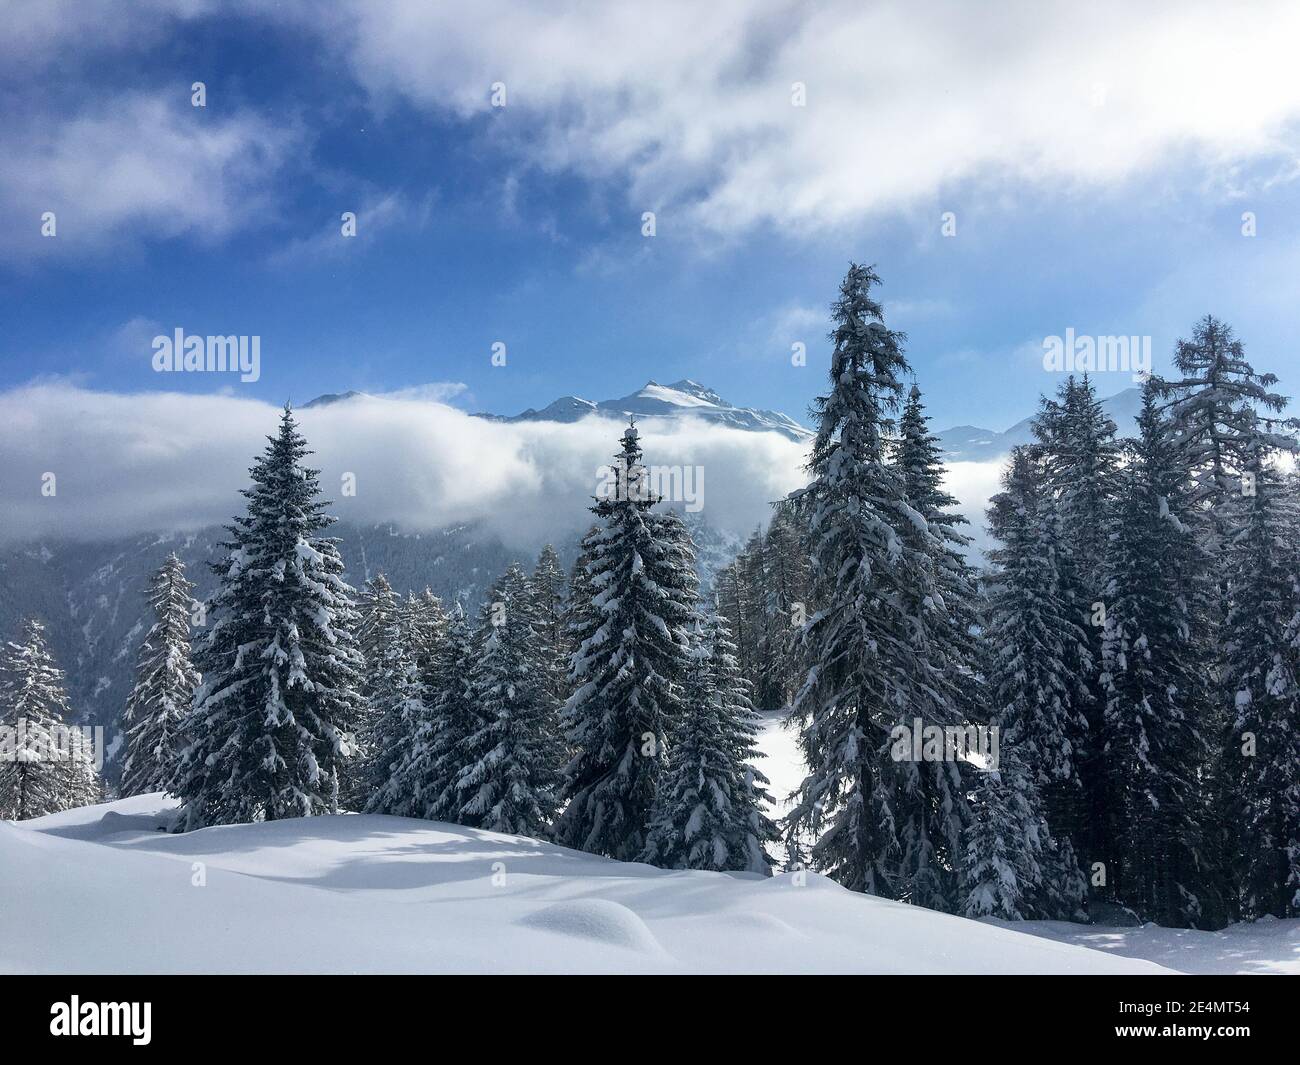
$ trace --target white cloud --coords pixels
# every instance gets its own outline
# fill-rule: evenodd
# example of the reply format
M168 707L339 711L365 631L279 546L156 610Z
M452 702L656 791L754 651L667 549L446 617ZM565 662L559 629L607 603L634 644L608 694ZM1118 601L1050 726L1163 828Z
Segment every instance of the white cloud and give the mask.
M353 0L322 26L318 5L255 7L296 17L345 50L357 76L378 98L397 94L433 111L468 117L489 113L489 86L499 80L508 86L508 108L491 114L491 134L514 143L534 164L619 180L635 208L684 211L703 228L724 234L767 222L792 228L830 227L880 211L929 201L963 181L1008 180L1061 190L1115 183L1177 160L1198 184L1210 170L1264 157L1293 175L1296 147L1291 124L1300 114L1300 80L1292 76L1300 6L1281 0L1227 13L1219 3L981 5L903 0L866 5L850 0L807 5L731 0L699 3L538 5L509 0L475 9L410 0L381 5ZM807 84L807 107L791 106L792 83Z
M0 536L92 538L152 530L194 528L228 521L243 503L237 491L247 485L247 467L277 424L278 408L258 401L225 395L121 394L98 392L57 382L0 392L0 454L7 456L0 505L6 517ZM580 532L590 521L585 509L598 485L598 470L618 450L619 423L593 418L574 424L494 423L429 400L383 398L336 404L299 413L334 514L353 521L392 521L413 531L481 518L509 544ZM716 527L745 533L769 513L768 504L802 483L803 448L782 438L688 421L642 427L648 464L703 466L703 516ZM344 473L356 475L356 497L342 497L340 490ZM56 496L41 495L42 474L56 474Z
M416 200L395 192L382 194L371 191L358 203L344 194L338 195L339 211L320 231L309 237L292 240L270 257L271 264L281 266L317 262L323 258L336 258L372 245L379 236L391 232L413 232L423 230L429 224L435 198L432 192ZM344 237L342 216L345 210L354 215L355 234Z
M135 93L92 104L73 116L12 115L0 121L5 150L0 155L0 209L9 220L10 239L3 246L10 255L23 255L38 247L45 252L120 250L120 242L191 235L203 239L222 238L267 210L272 179L298 137L291 125L273 124L247 111L220 118L188 105L188 89L172 98ZM56 213L57 235L53 238L40 236L41 215L48 210Z

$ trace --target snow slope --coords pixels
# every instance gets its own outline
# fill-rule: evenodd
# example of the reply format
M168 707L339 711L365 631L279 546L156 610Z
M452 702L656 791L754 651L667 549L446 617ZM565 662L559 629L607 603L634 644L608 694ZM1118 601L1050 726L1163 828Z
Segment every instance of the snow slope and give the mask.
M789 873L769 880L707 873L675 873L602 859L528 839L400 818L349 815L217 828L183 835L164 834L170 803L159 796L144 796L19 824L0 822L0 972L599 972L1156 973L1168 971L1157 965L851 893L813 873L798 887Z

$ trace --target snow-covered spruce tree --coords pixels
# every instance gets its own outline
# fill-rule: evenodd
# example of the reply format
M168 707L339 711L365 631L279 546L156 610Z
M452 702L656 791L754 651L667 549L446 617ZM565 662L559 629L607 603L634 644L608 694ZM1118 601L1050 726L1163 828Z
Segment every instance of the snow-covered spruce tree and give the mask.
M1105 695L1099 678L1104 611L1105 547L1112 536L1120 454L1114 422L1106 415L1086 374L1082 379L1068 377L1055 400L1045 398L1034 426L1044 492L1053 505L1053 558L1057 579L1057 599L1079 625L1086 639L1080 643L1063 642L1061 658L1070 679L1073 704L1086 728L1074 738L1073 757L1080 787L1076 793L1054 792L1052 827L1069 837L1090 862L1113 856L1118 848L1110 796L1113 789L1105 759ZM1105 893L1113 895L1111 883Z
M800 639L803 622L813 611L807 555L799 525L792 509L782 503L775 508L764 541L767 562L763 606L767 621L766 651L770 659L766 676L768 688L759 704L761 709L774 711L787 708L802 681Z
M714 582L719 609L723 612L735 637L738 657L746 676L757 676L761 669L761 643L766 621L764 614L765 589L754 577L761 576L762 563L754 557L762 548L752 537L734 559L716 575Z
M790 498L807 523L817 613L808 620L803 633L810 668L791 709L809 771L786 824L789 836L816 838L810 852L812 863L851 889L894 898L910 898L918 870L904 866L906 844L899 827L919 822L897 803L919 804L914 765L892 759L893 727L931 708L914 682L927 671L912 640L918 629L913 607L929 556L904 529L931 536L908 502L903 477L887 459L887 441L902 394L900 376L909 370L901 348L902 335L887 328L870 288L880 281L872 269L852 264L833 307L831 390L814 405L819 425L808 464L813 481Z
M420 594L410 593L401 605L402 624L415 667L422 683L427 686L431 683L442 644L445 639L449 618L441 600L427 586Z
M764 788L768 781L752 764L760 756L756 746L757 718L748 697L748 683L741 675L725 621L716 614L692 637L692 656L683 685L682 719L657 799L643 860L666 868L753 872L770 875L772 860L765 847L779 838L778 829L765 813L770 797Z
M569 745L576 753L565 768L564 796L569 803L556 823L554 835L564 845L623 860L637 860L642 853L665 760L665 750L680 717L680 686L690 655L689 633L697 617L697 581L689 535L680 517L652 510L658 501L648 487L637 429L632 425L624 432L610 487L591 509L598 522L582 543L586 562L585 589L574 588L587 599L573 605L574 637L578 646L571 659L570 681L573 691L562 713Z
M767 789L771 782L755 765L762 756L757 740L761 722L749 698L750 684L742 674L734 643L725 617L715 610L705 623L704 634L715 687L715 696L730 746L731 756L737 769L737 781L733 805L737 814L732 832L731 853L746 856L745 871L769 874L773 861L765 848L780 839L780 829L766 814L775 803Z
M203 678L184 728L188 741L172 791L183 801L182 827L189 828L337 812L340 780L355 750L353 737L363 705L359 691L363 661L355 639L356 612L335 539L321 535L334 521L323 512L316 471L302 465L308 449L287 406L277 433L250 470L253 487L243 490L248 510L230 526L225 558L213 568L222 581L208 611L209 630L196 647L195 664Z
M952 509L957 501L941 488L944 473L937 439L929 433L919 390L914 384L904 405L892 461L901 478L912 520L899 531L915 562L903 601L910 628L911 660L911 726L918 716L928 725L963 727L981 720L985 709L975 634L979 623L974 575L960 551L969 541L958 529L966 520ZM962 863L963 833L969 821L967 763L955 760L905 761L897 767L899 793L893 804L902 851L900 869L908 901L931 908L953 910L961 902L957 871Z
M460 815L456 784L468 761L468 740L483 726L470 690L471 672L479 652L462 607L457 603L450 612L418 713L411 727L409 744L396 761L381 800L385 811L397 815L455 822Z
M1105 759L1108 770L1112 823L1118 828L1107 849L1089 856L1106 863L1115 898L1143 918L1168 926L1221 926L1223 886L1215 883L1218 873L1207 853L1204 827L1212 821L1202 775L1213 737L1204 735L1209 700L1210 652L1207 627L1211 595L1206 558L1194 530L1195 517L1168 423L1159 414L1155 386L1145 385L1137 438L1121 476L1116 532L1106 550L1105 619L1100 680L1105 697Z
M426 690L418 659L420 632L411 624L420 622L419 610L409 611L406 603L394 600L391 609L381 609L379 615L385 628L376 633L378 648L367 663L370 719L367 801L363 809L370 813L401 813L410 806L400 768L412 747L421 722L426 716Z
M191 594L195 585L186 579L184 565L175 553L171 553L153 576L148 593L155 620L140 649L137 660L135 686L128 697L122 721L127 735L127 753L122 772L120 794L129 796L165 790L174 777L185 741L181 728L200 678L191 661L190 624L195 605Z
M558 726L558 705L547 690L547 674L541 667L546 651L537 635L532 587L521 569L512 564L493 590L483 612L480 652L471 672L470 689L482 726L465 741L466 763L457 780L460 823L499 832L536 837L544 835L555 814L565 752Z
M46 642L44 625L34 618L24 621L17 642L8 642L0 656L0 724L8 727L12 749L0 750L0 819L25 820L98 801L98 789L93 764L84 757L63 757L60 752L84 753L65 730L71 714L62 670L57 667Z
M404 605L382 572L365 581L356 598L356 642L364 663L359 689L362 699L353 737L354 752L340 776L340 803L346 809L359 811L367 809L378 785L383 783L383 772L375 767L385 738L380 736L382 710L379 706L381 694L378 690L383 674L381 668L391 634L399 624Z
M356 639L367 666L362 688L362 693L368 696L377 678L370 666L382 659L389 635L401 611L401 602L384 574L379 573L366 581L356 601L357 620Z
M737 778L720 705L709 649L699 628L692 635L691 658L681 685L682 708L678 738L658 788L642 860L665 868L723 870L733 868L730 839L737 812L733 807L733 791Z
M1085 644L1088 638L1075 614L1073 600L1061 600L1056 559L1055 512L1031 447L1015 448L1003 477L1003 491L992 498L988 514L990 531L1000 544L988 553L992 566L986 580L987 624L985 642L987 649L986 681L991 720L1005 729L1014 723L1022 763L1035 775L1034 784L1043 794L1048 821L1059 835L1069 836L1056 823L1078 809L1081 787L1076 753L1086 737L1087 724L1077 706L1078 680L1067 665L1068 650Z
M1288 400L1270 389L1278 382L1274 374L1256 374L1231 326L1209 314L1196 323L1191 338L1178 340L1173 361L1178 377L1155 380L1181 466L1190 473L1189 505L1208 508L1210 518L1206 530L1207 549L1217 560L1230 533L1232 504L1239 494L1239 479L1258 440L1271 447L1293 450L1294 440L1276 433L1260 419L1282 412Z
M1046 822L1034 772L1021 761L1019 740L1014 727L1001 733L998 768L973 774L973 816L965 832L961 871L962 914L970 918L993 917L1009 920L1054 919L1083 920L1086 885L1068 841L1055 841Z
M902 476L908 504L920 515L931 537L917 543L931 555L932 579L937 595L934 607L920 615L931 633L930 642L948 663L937 664L944 683L954 687L944 700L953 709L953 722L978 720L984 700L979 681L979 649L976 633L982 624L978 603L977 578L964 553L971 539L960 530L968 521L953 509L958 501L943 488L944 469L939 439L930 433L919 387L913 384L904 407L893 461Z
M1235 793L1231 811L1234 837L1237 842L1242 915L1251 919L1269 914L1280 918L1300 916L1300 584L1300 546L1297 542L1300 512L1297 500L1271 462L1264 442L1257 439L1244 468L1244 493L1235 504L1239 525L1225 546L1232 591L1222 669L1236 716L1227 740L1228 764Z
M539 652L539 667L544 670L546 677L545 684L547 692L556 703L562 703L568 695L567 664L570 648L566 625L567 596L565 576L557 553L552 545L547 544L542 549L530 580L531 596L531 609Z

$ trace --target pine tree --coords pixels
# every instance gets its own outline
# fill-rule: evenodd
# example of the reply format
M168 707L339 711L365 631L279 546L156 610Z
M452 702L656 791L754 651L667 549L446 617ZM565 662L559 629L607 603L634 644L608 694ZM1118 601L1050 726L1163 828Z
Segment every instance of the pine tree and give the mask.
M812 483L792 496L792 503L807 521L817 613L809 619L803 633L811 666L791 711L801 728L800 743L809 771L787 823L792 838L804 832L817 839L810 852L813 863L851 889L897 899L909 896L917 870L905 867L897 800L918 803L918 792L908 785L918 767L891 758L892 729L911 714L918 693L913 598L928 557L903 530L917 528L916 512L907 504L904 479L887 460L887 439L903 392L899 377L909 369L901 348L902 334L889 330L870 288L880 281L872 269L852 264L833 307L831 390L814 404L819 425L809 463Z
M976 774L973 818L966 830L962 870L962 914L969 918L993 917L1008 920L1056 919L1083 920L1084 880L1068 842L1054 840L1044 817L1034 773L1019 760L1019 740L1014 729L1002 733L998 767Z
M737 780L731 744L722 713L709 649L699 629L693 634L691 657L682 685L683 710L678 739L656 796L654 811L641 860L666 868L726 871L737 867L737 859L744 861L747 856L732 854L731 843L737 818L734 790Z
M781 839L778 827L766 814L775 803L767 789L771 782L755 765L763 755L758 746L760 719L749 698L750 685L742 673L736 651L725 617L715 610L706 623L703 634L715 688L715 698L728 742L735 775L733 806L735 816L731 832L729 850L734 856L744 855L745 864L736 867L766 875L771 871L772 859L765 848Z
M1115 424L1105 413L1086 374L1081 380L1070 376L1059 390L1058 400L1043 399L1043 408L1033 426L1044 491L1052 505L1051 539L1057 586L1056 599L1079 626L1085 638L1079 642L1063 641L1061 658L1068 677L1071 703L1081 730L1072 739L1072 753L1079 786L1076 792L1055 791L1053 825L1096 861L1116 854L1116 828L1109 798L1115 789L1104 754L1106 743L1105 695L1099 678L1104 620L1105 546L1112 536L1120 454Z
M957 503L942 487L944 473L938 441L929 431L919 388L913 384L899 421L900 434L893 447L893 465L901 480L910 520L899 532L914 560L911 578L901 601L910 632L909 699L912 715L930 726L963 728L981 719L984 704L975 634L979 620L975 602L975 578L962 553L969 541L958 529L966 520L952 509ZM905 759L897 768L896 794L892 801L901 851L899 883L908 901L931 908L953 911L961 903L957 871L962 861L963 835L970 819L966 763L954 760L913 762Z
M1139 437L1124 468L1116 534L1108 545L1101 683L1105 694L1105 757L1112 779L1110 804L1117 830L1110 849L1095 856L1106 862L1117 898L1141 916L1165 925L1200 926L1222 922L1222 886L1215 886L1203 827L1211 821L1200 775L1210 748L1204 729L1209 701L1208 606L1207 561L1195 535L1195 518L1168 424L1159 414L1155 386L1144 387Z
M1239 516L1238 527L1226 545L1227 571L1231 577L1232 601L1227 620L1223 671L1236 716L1226 743L1236 800L1231 811L1238 839L1242 913L1249 919L1269 914L1279 918L1300 916L1300 640L1300 553L1295 532L1300 521L1300 505L1271 462L1265 442L1257 437L1252 452L1247 454L1241 497L1232 505Z
M189 740L172 790L183 800L185 828L337 812L340 779L352 754L363 701L359 693L363 660L355 639L356 612L335 539L320 535L333 523L319 497L318 472L302 465L309 451L287 406L277 434L250 470L253 487L243 490L248 510L230 526L225 558L213 566L222 583L209 609L210 628L196 650L195 663L203 678L185 728Z
M410 723L410 742L397 759L383 793L375 799L389 814L455 822L461 816L456 783L468 763L468 741L484 724L476 709L470 689L471 672L479 654L462 607L456 603L450 614L416 717Z
M94 766L80 741L80 730L69 729L70 710L63 671L57 666L49 650L43 624L34 618L24 621L18 641L8 643L0 663L0 724L6 729L0 747L0 819L25 820L98 801Z
M611 469L616 487L590 508L599 520L582 545L586 559L586 601L575 604L573 637L577 642L569 676L574 689L562 713L569 744L576 751L565 770L567 807L556 823L555 836L561 844L623 860L636 860L642 852L665 759L665 746L680 717L680 686L689 658L689 632L697 616L695 605L697 581L689 535L679 516L652 511L658 501L648 489L637 429L631 425L623 435L621 451Z
M987 578L987 685L992 721L1014 722L1021 761L1035 774L1034 785L1043 793L1048 821L1055 828L1077 810L1082 789L1079 777L1078 753L1087 733L1087 722L1077 708L1078 682L1067 663L1069 649L1086 645L1087 637L1075 615L1073 600L1062 600L1056 559L1057 549L1054 505L1044 489L1042 472L1029 448L1016 448L1003 478L1004 491L992 498L989 513L990 531L1000 544L988 553L993 568Z
M368 796L364 809L369 813L398 813L408 808L409 800L400 768L414 742L419 725L426 715L426 689L419 665L418 653L421 649L420 614L393 600L389 609L381 594L379 613L384 628L376 632L378 648L367 665L369 677L369 702L372 727L367 739L370 750L368 766Z
M472 697L483 725L465 741L465 765L456 782L460 806L459 822L492 831L536 837L543 836L555 814L564 753L557 725L557 706L547 689L547 673L541 668L544 652L536 627L535 601L530 583L518 566L512 564L496 587L484 609L482 646L469 678Z
M530 581L531 593L531 609L535 624L535 633L539 651L539 667L545 672L545 688L551 699L561 704L567 696L567 661L571 649L566 628L566 582L559 558L553 546L546 544L540 553Z
M377 677L370 667L382 660L389 635L401 609L400 600L383 573L379 573L366 581L356 601L357 621L356 634L358 646L367 665L361 692L367 697L371 695Z
M123 721L127 737L127 755L123 766L120 794L129 796L165 790L175 776L185 741L181 729L200 679L191 661L190 620L195 604L191 595L194 585L186 579L184 565L173 552L154 575L149 590L149 602L156 618L138 653L135 684L126 704Z
M1208 509L1210 518L1206 532L1207 549L1217 559L1230 533L1231 510L1238 492L1237 483L1257 445L1293 450L1295 441L1272 431L1264 419L1285 409L1287 398L1270 390L1277 382L1276 375L1255 373L1230 325L1208 314L1195 324L1191 339L1179 339L1173 361L1180 378L1155 381L1156 391L1164 401L1162 412L1171 422L1171 436L1181 467L1189 472L1191 483L1188 500L1191 507ZM1287 420L1281 425L1294 428L1295 422Z
M441 600L427 587L418 595L411 593L401 606L402 622L415 667L422 684L427 686L431 683L442 644L446 637L449 618Z
M807 553L803 540L803 533L794 510L785 504L777 504L764 539L767 578L763 594L763 608L768 621L765 649L770 661L766 673L768 688L765 699L758 704L764 710L779 710L788 708L802 680L800 634L805 620L814 612Z

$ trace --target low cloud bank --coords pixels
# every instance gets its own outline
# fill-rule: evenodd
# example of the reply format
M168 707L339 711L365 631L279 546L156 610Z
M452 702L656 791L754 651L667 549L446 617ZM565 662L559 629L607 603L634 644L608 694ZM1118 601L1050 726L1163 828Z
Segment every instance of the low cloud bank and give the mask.
M239 490L248 484L248 467L277 427L278 407L233 395L121 394L94 391L63 383L46 383L0 393L0 539L10 542L49 538L95 539L146 532L194 529L226 522L243 508ZM297 412L333 514L348 521L394 523L405 531L428 530L466 521L482 521L508 544L524 546L584 529L601 466L612 461L622 429L613 419L589 418L575 424L490 422L429 398L402 398L366 398ZM753 433L686 419L671 422L646 419L640 426L647 465L688 468L684 482L698 497L699 515L720 530L743 534L767 519L771 503L805 482L805 447L775 434ZM996 489L997 463L958 463L950 472L950 488L977 525L989 492Z

